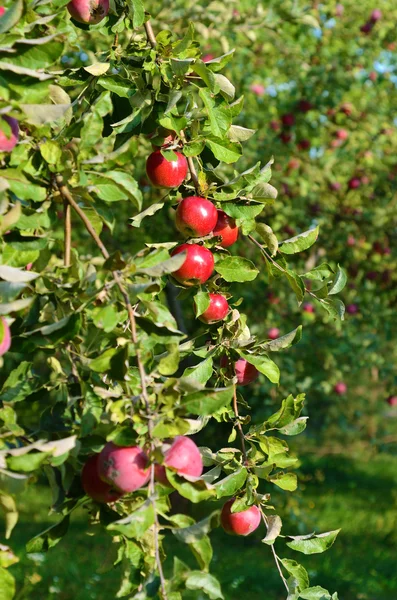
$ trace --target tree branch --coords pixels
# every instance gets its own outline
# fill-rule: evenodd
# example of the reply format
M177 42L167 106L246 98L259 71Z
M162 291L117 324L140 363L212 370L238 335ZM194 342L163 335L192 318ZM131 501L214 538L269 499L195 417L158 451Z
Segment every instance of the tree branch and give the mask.
M64 267L70 267L71 261L71 233L72 229L71 220L71 208L68 202L64 200Z
M153 29L150 20L144 23L145 32L146 32L147 39L152 47L153 48L155 48L157 44Z
M192 157L186 157L192 181L196 190L196 193L199 193L200 189L200 187L196 169L195 168L194 162ZM183 142L184 143L186 143L186 137L184 131L181 131L179 135Z
M271 544L271 548L273 556L275 560L276 565L281 578L288 593L289 594L290 592L288 584L284 576L281 568L280 561L279 557L278 557L274 547L274 544ZM267 518L261 506L259 506L259 508L263 520L267 530L269 529L268 519Z
M241 423L239 419L239 416L237 400L237 395L236 384L234 384L233 389L233 410L235 414L236 418L236 422L241 444L245 467L248 463L247 455L246 451L245 438Z

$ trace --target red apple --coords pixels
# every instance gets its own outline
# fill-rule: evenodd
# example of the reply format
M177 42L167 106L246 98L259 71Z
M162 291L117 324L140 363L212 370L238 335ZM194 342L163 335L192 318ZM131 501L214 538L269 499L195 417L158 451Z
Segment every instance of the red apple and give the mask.
M293 159L290 159L287 165L287 168L290 170L294 170L299 168L301 163L300 163L299 159L295 158L291 158Z
M177 158L175 161L169 161L165 159L160 150L155 150L148 158L146 164L146 172L149 179L155 187L161 187L170 189L179 187L183 182L187 176L188 168L187 161L184 155L178 152L174 152Z
M313 107L312 103L305 99L302 99L298 102L297 107L300 112L301 112L305 113L311 110Z
M6 134L1 128L0 131L0 152L11 152L17 143L19 136L19 130L18 121L14 118L6 116L1 117L9 126L11 130L10 134Z
M199 317L200 320L207 324L211 324L216 322L221 321L225 318L229 310L229 306L227 301L224 296L220 294L210 293L210 303L208 308Z
M150 470L148 466L148 458L142 449L138 446L130 447L122 447L109 442L105 446L99 455L98 464L98 472L101 479L107 483L114 486L118 490L124 493L129 493L135 491L148 483L150 475Z
M340 129L336 131L336 137L341 140L345 140L348 138L349 134L350 133L346 130L344 129Z
M349 235L347 241L347 245L351 247L355 246L356 244L356 240L353 235Z
M375 82L377 79L377 73L375 71L371 71L368 76L371 81Z
M295 123L295 117L292 113L288 113L283 115L282 114L281 120L284 126L288 127L292 127Z
M288 133L284 132L279 135L281 141L286 144L291 142L292 138L292 135Z
M310 149L311 145L310 140L306 139L301 139L303 140L298 141L297 145L298 149L302 150L306 150Z
M190 196L181 200L176 211L176 226L179 231L187 237L194 236L198 237L205 236L212 232L217 223L218 213L216 208L212 202L204 198L196 196Z
M209 53L210 54L207 54L202 57L202 61L205 63L209 62L213 60L214 60L215 56L213 54Z
M250 87L250 89L254 94L258 96L262 96L265 94L266 90L266 89L263 85L259 84L252 84Z
M4 355L10 349L11 345L11 334L10 329L4 317L0 317L0 356Z
M164 453L164 459L163 464L168 467L174 468L179 475L193 477L201 477L203 470L203 461L199 450L196 444L189 437L183 436L176 436L171 445Z
M122 493L116 490L110 485L101 480L98 473L98 463L99 455L97 454L90 457L82 469L81 478L83 488L86 494L96 501L102 503L109 503L117 501L122 495Z
M374 24L374 22L369 21L360 27L360 31L366 34L368 34L372 31Z
M5 8L1 6L0 7L0 17L4 15L5 11Z
M341 189L341 185L340 182L331 182L329 186L332 191L339 191Z
M186 286L190 286L205 283L212 275L214 267L214 258L212 252L205 247L197 244L182 244L173 250L171 254L173 256L181 252L186 251L187 255L185 260L181 267L172 274L175 279Z
M237 377L238 384L243 386L247 385L256 380L259 375L259 372L254 365L250 364L246 359L239 358L234 365L235 372Z
M303 311L307 313L313 313L315 312L315 308L313 304L309 303L304 303L302 309L303 307Z
M280 335L280 331L278 328L274 327L272 328L270 328L267 333L269 339L273 340L277 339Z
M372 22L376 22L382 18L382 14L381 10L377 9L376 9L372 11L370 18Z
M280 123L278 121L274 120L273 120L271 121L270 122L270 128L274 131L278 131L280 128Z
M352 189L356 189L361 186L361 181L358 177L354 177L349 180L348 185L349 189L354 190Z
M397 406L397 396L392 396L394 395L387 397L387 403L391 406Z
M339 17L341 17L343 15L344 11L344 6L340 3L336 5L335 10L335 15Z
M71 0L67 6L68 10L72 17L72 18L81 23L86 24L97 24L109 13L109 0Z
M346 102L341 105L340 110L342 112L347 116L350 116L353 110L353 105L350 103Z
M249 508L240 512L235 513L231 513L231 508L236 499L233 498L225 503L222 509L220 518L222 527L227 533L242 536L247 536L257 529L261 520L261 513L257 506L252 506Z
M344 395L347 391L347 385L343 382L339 382L335 384L334 388L334 392L339 395Z
M214 235L219 236L222 238L220 245L225 248L229 247L234 244L237 240L239 231L237 225L236 227L235 221L224 212L218 209L217 223L213 231Z
M346 312L353 315L358 313L359 309L357 304L348 304L346 307Z

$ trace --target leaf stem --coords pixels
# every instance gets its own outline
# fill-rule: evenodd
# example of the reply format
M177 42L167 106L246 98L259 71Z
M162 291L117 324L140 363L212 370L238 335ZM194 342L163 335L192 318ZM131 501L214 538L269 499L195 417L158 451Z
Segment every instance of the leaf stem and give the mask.
M233 389L233 410L235 414L236 418L236 423L240 439L242 450L244 461L244 465L247 466L248 462L245 441L245 437L239 417L238 405L237 400L237 395L236 384L234 384Z

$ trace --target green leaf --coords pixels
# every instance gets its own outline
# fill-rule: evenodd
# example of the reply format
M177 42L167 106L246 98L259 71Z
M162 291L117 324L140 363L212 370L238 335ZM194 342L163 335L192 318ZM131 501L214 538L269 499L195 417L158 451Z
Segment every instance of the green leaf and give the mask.
M207 594L211 600L224 599L219 582L216 578L208 573L203 573L199 571L192 571L186 581L186 588L192 590L200 590Z
M14 598L16 590L15 580L13 576L4 568L0 567L0 591L2 600L11 600Z
M188 481L182 477L178 476L175 472L167 468L166 470L167 474L167 478L171 485L178 491L180 495L194 503L198 503L216 496L215 489L207 484L202 478L194 482Z
M46 188L33 183L20 171L17 169L3 169L1 172L1 176L7 180L11 190L19 199L37 202L45 201L47 194Z
M227 164L231 164L235 162L239 159L242 154L242 150L240 144L234 143L228 140L215 136L211 135L212 136L206 136L206 144L212 152L217 159Z
M215 265L215 269L222 277L226 282L243 282L255 280L259 272L253 263L248 259L236 256L229 256L218 261Z
M318 236L319 230L318 226L287 240L280 242L279 247L280 252L287 254L292 254L300 252L305 250L309 248L316 242Z
M346 273L343 268L342 268L338 265L337 271L332 285L328 293L330 295L337 294L343 290L347 282L347 277Z
M280 371L277 365L270 359L266 356L253 355L239 351L240 356L256 367L260 373L264 374L272 383L278 383L280 378Z
M345 306L343 302L338 298L327 298L321 301L321 305L328 313L335 320L339 318L342 322L344 320L345 310Z
M308 588L301 592L299 597L303 600L332 600L331 596L327 590L319 586L317 586Z
M300 417L287 425L279 429L280 433L284 435L291 436L298 435L304 431L306 427L307 423L308 417Z
M267 351L268 350L274 352L276 352L289 347L297 343L301 340L302 334L302 326L300 325L295 329L287 334L276 339L262 344L263 349Z
M288 546L293 549L307 555L321 553L330 548L333 544L340 531L340 529L316 535L314 533L311 537L304 536L304 540L300 537L288 536L292 541L287 543Z
M144 268L138 268L137 271L153 277L160 277L167 274L170 274L178 270L184 263L186 259L187 254L186 250L168 258L164 261L160 262L153 266Z
M47 163L52 165L56 165L60 160L62 155L62 151L59 145L55 142L49 140L40 145L40 152L42 156Z
M309 577L306 571L302 565L293 560L287 559L281 559L281 563L291 576L291 578L288 582L291 588L295 591L300 592L306 589L309 585Z
M282 522L281 518L277 515L267 515L267 533L266 537L262 541L262 542L269 545L273 545L276 538L280 535L282 527Z
M24 7L24 3L23 0L14 0L11 6L8 8L0 19L0 35L7 32L18 23L22 16Z
M231 402L233 395L233 386L227 388L211 389L207 389L184 396L181 401L181 407L185 409L189 413L202 416L212 415L222 408L226 406Z
M208 357L208 358L201 362L197 365L193 367L188 367L184 372L182 376L185 385L187 379L188 382L196 382L204 386L211 377L213 370L213 361L212 357Z
M256 130L247 128L240 126L235 125L231 125L228 131L228 137L232 142L236 142L245 141L251 138L256 132ZM215 77L222 77L220 74Z
M310 271L302 275L302 277L313 280L322 282L328 280L334 273L333 269L327 263L323 263Z
M270 226L269 226L264 223L256 223L256 230L270 251L272 256L276 255L278 248L278 240Z
M50 527L40 534L31 539L26 545L26 551L29 553L45 552L57 545L68 531L70 518L68 514L62 521Z
M171 518L173 522L177 521L181 528L172 529L172 532L180 542L188 544L193 544L200 540L214 529L219 526L219 522L220 510L216 510L200 521L196 523L192 518L185 515L176 515ZM180 522L181 518L184 520L187 519L194 523L183 527Z
M145 20L145 14L144 9L143 0L129 0L128 4L130 5L130 13L132 10L133 25L134 29L141 27Z
M18 512L17 507L15 501L12 496L0 490L0 507L6 515L4 517L5 521L5 538L9 539L14 528L18 520ZM0 566L4 566L1 561L0 562Z
M198 317L206 311L210 304L210 297L208 292L199 291L194 297L194 302L195 316Z
M139 539L143 537L146 532L155 522L155 513L153 503L149 498L147 501L136 510L124 518L113 522L107 526L107 530L120 532L120 533L128 538L135 539Z
M286 269L286 276L289 284L296 296L299 304L302 302L305 294L305 287L301 277L293 271Z
M26 120L33 125L40 126L57 121L65 116L72 108L72 104L20 104L26 116Z
M245 467L241 467L223 479L217 482L214 487L215 487L216 493L218 499L227 496L233 496L244 484L246 480L247 476L247 470Z
M295 491L297 488L297 477L295 473L285 473L281 472L269 478L269 480L277 486L284 490L289 491Z

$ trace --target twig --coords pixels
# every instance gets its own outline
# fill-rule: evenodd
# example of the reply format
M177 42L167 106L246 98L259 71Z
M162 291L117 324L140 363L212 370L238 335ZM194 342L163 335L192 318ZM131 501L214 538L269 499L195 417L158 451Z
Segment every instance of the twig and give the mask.
M157 44L153 29L150 20L144 23L144 26L147 38L152 48L155 48Z
M71 207L68 202L64 199L64 267L70 267L71 261L71 232L72 228L71 223Z
M186 157L187 159L188 167L190 172L191 178L197 193L199 193L200 187L196 169L194 163L193 158L191 157ZM183 142L184 143L186 143L186 137L184 131L181 131L179 135Z
M274 544L271 544L271 548L279 574L288 593L289 594L290 592L288 584L283 574L280 563L280 560L276 553L274 546ZM259 507L261 514L267 530L269 529L268 519L267 518L262 509L262 507Z
M236 418L236 422L240 438L240 439L242 450L244 460L244 464L247 465L248 463L245 442L245 438L241 423L239 419L239 414L238 410L237 397L236 385L234 383L233 394L233 408Z

